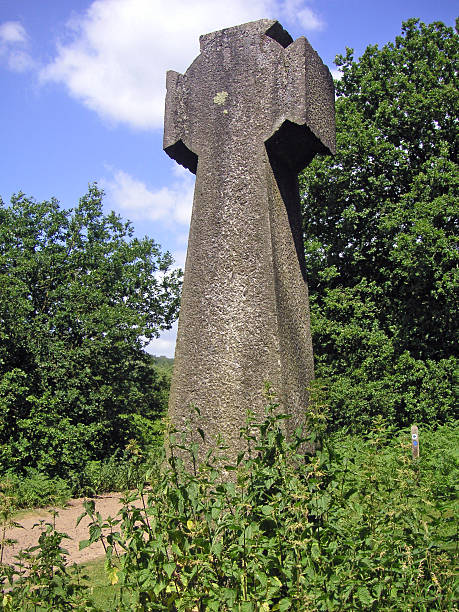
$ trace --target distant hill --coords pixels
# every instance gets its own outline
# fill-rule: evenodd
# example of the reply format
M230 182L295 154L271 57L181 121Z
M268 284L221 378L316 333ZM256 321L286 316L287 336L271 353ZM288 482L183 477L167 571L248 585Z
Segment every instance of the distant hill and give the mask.
M167 370L172 370L173 368L174 363L174 359L163 356L154 356L153 354L152 359L154 365L160 368Z

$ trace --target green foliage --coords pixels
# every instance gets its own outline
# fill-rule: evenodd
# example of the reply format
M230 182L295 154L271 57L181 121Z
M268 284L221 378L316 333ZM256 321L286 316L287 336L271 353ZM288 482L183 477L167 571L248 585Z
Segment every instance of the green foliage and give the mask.
M303 194L305 245L311 301L311 318L317 377L329 386L334 427L349 426L364 432L375 414L383 414L390 422L402 427L415 420L442 422L454 413L453 375L457 365L457 291L458 287L457 210L459 176L457 163L459 144L456 114L459 100L457 71L453 70L459 59L458 33L438 22L427 26L413 19L403 24L402 35L383 47L369 46L359 61L354 61L352 49L336 60L344 75L336 84L337 153L334 158L316 158L299 178Z
M42 507L51 505L56 506L62 506L71 496L72 492L69 483L58 477L50 477L34 468L27 468L22 476L11 472L4 475L0 484L0 500L3 494L9 497L11 507L17 509Z
M161 440L161 444L149 446L145 455L139 444L133 440L128 445L122 454L116 453L106 460L100 461L90 461L85 467L75 487L80 494L92 496L100 493L135 489L144 478L149 466L161 452L163 439L163 422L158 420L154 423L158 440ZM154 438L152 433L150 440Z
M225 445L219 440L204 462L190 473L183 464L193 465L197 455L197 445L187 443L187 433L172 432L169 452L160 469L156 465L136 493L127 496L118 517L104 519L89 500L81 517L90 517L88 540L80 541L80 549L102 540L106 554L106 583L116 587L105 592L102 609L95 604L85 581L66 564L61 535L48 524L37 548L20 555L17 566L4 569L3 582L10 584L10 592L3 591L4 610L32 610L36 602L44 609L111 610L250 610L262 612L285 610L311 611L334 610L450 610L457 595L452 563L458 551L457 513L458 449L459 422L434 431L420 426L421 457L412 461L410 431L394 432L380 417L367 437L338 435L322 441L322 450L311 456L301 452L305 441L313 443L324 429L323 416L317 406L311 416L317 433L306 441L299 430L293 440L287 443L283 433L284 416L271 396L264 420L258 423L251 416L240 433L246 444L246 453L230 466L225 459ZM59 598L63 592L67 598L66 607ZM22 573L27 566L30 578Z
M277 414L277 404L271 403L261 424L251 418L241 433L247 444L246 457L240 457L237 466L226 466L223 444L216 448L204 465L191 474L182 468L183 453L196 457L197 448L179 436L170 448L169 465L154 484L152 492L140 491L144 509L133 506L134 497L127 498L119 526L106 522L114 532L107 539L108 575L119 582L125 608L189 610L196 606L206 610L417 610L449 609L454 598L453 555L458 550L450 547L457 535L448 528L455 516L451 505L458 493L445 487L440 498L433 496L431 474L424 468L423 461L412 463L409 431L395 437L380 419L366 441L358 437L323 441L323 450L305 460L301 450L304 440L300 435L287 444L282 432L283 415ZM443 449L457 482L458 462L444 447L457 438L457 427L443 430ZM104 521L88 506L87 511L93 518L93 540L99 533ZM319 412L314 422L323 423ZM122 554L115 562L116 550ZM443 469L437 480L446 475Z
M79 495L94 496L98 494L116 491L124 491L136 488L140 479L144 478L150 464L158 454L160 446L153 445L148 447L145 455L138 444L133 439L122 453L115 452L112 456L104 460L95 460L89 461L78 474L72 474L65 480L57 476L52 477L34 468L26 468L21 475L11 471L4 474L0 481L0 509L7 506L12 512L22 509L51 507L62 507L72 496ZM162 421L155 421L157 438L162 441Z
M169 372L172 373L174 363L174 359L163 356L156 356L152 359L154 359L155 366L165 372Z
M2 587L0 610L7 612L49 610L67 611L72 610L88 611L96 609L92 604L85 581L88 577L81 572L77 565L69 567L66 561L67 552L61 543L69 536L56 531L54 522L41 522L35 526L41 529L38 545L22 551L18 556L18 561L15 567L5 567L0 576ZM58 513L52 512L54 518Z
M180 271L170 271L172 260L169 253L162 254L153 239L134 239L132 226L113 213L103 214L102 192L93 184L74 210L62 210L56 200L39 203L20 194L12 198L10 207L0 202L0 461L1 469L20 473L27 467L35 467L44 473L67 477L72 473L80 473L88 461L102 459L125 447L129 440L152 427L151 423L163 414L167 382L164 374L157 374L152 357L142 351L145 343L169 327L177 316L180 286Z

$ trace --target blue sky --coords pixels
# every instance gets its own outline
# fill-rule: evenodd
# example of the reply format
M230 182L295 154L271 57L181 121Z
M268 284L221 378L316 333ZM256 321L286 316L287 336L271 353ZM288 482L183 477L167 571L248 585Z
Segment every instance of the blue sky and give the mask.
M0 128L1 132L0 171L0 196L7 202L13 193L21 191L40 200L56 197L66 207L72 207L86 191L89 182L96 181L106 190L105 206L133 222L136 234L151 236L174 255L178 265L184 265L194 182L194 177L167 157L162 150L162 130L166 69L184 72L199 51L198 40L199 34L261 18L277 18L295 39L304 34L332 71L335 54L344 52L346 46L354 48L357 58L369 44L384 44L400 33L402 20L417 16L427 24L438 19L453 27L458 12L451 0L388 0L381 2L360 0L0 0ZM148 348L152 353L173 356L175 334L173 330L165 333Z

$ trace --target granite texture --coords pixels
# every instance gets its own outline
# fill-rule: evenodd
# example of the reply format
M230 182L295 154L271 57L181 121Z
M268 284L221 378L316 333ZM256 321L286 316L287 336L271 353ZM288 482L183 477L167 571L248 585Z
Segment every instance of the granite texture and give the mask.
M180 429L188 417L199 423L209 442L221 433L234 457L240 449L239 431L249 409L261 416L265 403L262 391L266 380L271 382L284 410L292 415L286 426L288 432L304 420L308 385L314 374L297 176L298 171L308 164L315 154L333 153L335 145L334 88L330 72L303 36L294 42L278 22L266 19L200 36L201 52L183 75L169 70L167 78L164 148L171 157L197 175L183 289L169 409L172 422ZM192 404L200 410L199 417L189 409Z

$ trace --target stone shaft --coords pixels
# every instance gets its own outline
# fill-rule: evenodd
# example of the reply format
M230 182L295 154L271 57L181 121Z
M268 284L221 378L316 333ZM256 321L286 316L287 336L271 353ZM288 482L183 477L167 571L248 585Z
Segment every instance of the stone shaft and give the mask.
M290 431L303 421L307 402L307 387L314 374L298 189L297 174L316 154L334 151L334 90L331 75L304 37L294 41L277 21L261 20L201 36L201 53L183 75L168 72L164 142L166 153L197 174L185 272L169 410L172 421L179 429L189 417L202 428L209 444L221 433L234 456L240 449L239 431L249 409L261 417L265 401L262 392L265 381L271 382L283 409L293 415L286 427ZM189 409L192 404L200 410L199 418Z

